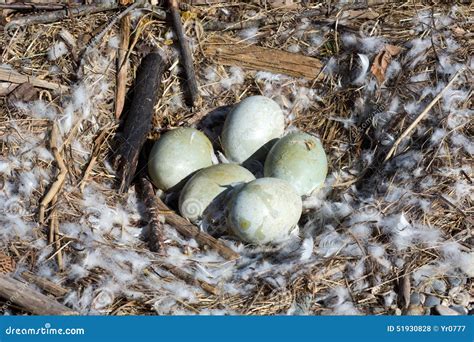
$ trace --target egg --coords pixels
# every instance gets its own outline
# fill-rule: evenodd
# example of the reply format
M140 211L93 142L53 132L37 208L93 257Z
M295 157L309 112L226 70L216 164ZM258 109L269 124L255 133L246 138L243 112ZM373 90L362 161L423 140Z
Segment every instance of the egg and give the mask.
M238 191L233 196L229 204L227 215L227 223L230 229L240 238L244 241L254 244L277 243L287 240L291 232L298 222L302 212L302 202L301 198L294 190L290 184L283 180L275 178L260 178L246 184Z
M235 106L226 118L221 136L222 147L227 158L233 162L242 163L250 159L263 159L270 148L269 145L282 135L284 131L284 115L278 104L271 99L263 96L252 96L243 100Z
M214 154L212 145L209 139L201 132L193 128L179 128L170 131L161 136L155 143L150 153L148 161L148 172L154 185L163 191L174 190L181 187L186 178L198 170L212 165L213 154Z
M309 134L302 132L291 133L280 139L271 149L266 158L264 166L264 177L274 177L288 181L300 196L310 194L323 185L328 171L328 166L326 154L319 139Z
M208 167L197 172L185 185L181 192L179 200L179 209L182 216L189 219L191 222L195 222L202 217L205 210L209 207L213 200L217 198L222 192L232 189L237 184L246 183L255 179L254 175L246 169L236 164L220 164Z

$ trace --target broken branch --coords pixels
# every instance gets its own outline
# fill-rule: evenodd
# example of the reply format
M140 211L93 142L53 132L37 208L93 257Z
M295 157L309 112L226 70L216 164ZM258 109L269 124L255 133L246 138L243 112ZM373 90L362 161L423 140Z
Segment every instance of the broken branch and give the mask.
M210 235L202 231L197 227L173 211L157 196L155 196L155 201L159 211L165 218L165 222L174 227L179 233L188 238L194 238L199 244L207 246L215 250L223 257L230 260L238 259L240 255Z
M0 275L0 296L8 300L8 302L14 303L20 306L25 310L36 315L77 315L77 312L61 304L47 296L30 288L27 283L22 282L5 275Z
M192 55L186 37L185 37L180 15L179 10L179 5L177 0L168 0L168 6L174 30L176 34L178 42L178 45L181 57L181 63L183 67L183 75L185 79L183 84L185 101L189 107L193 107L198 97L198 87L195 74Z

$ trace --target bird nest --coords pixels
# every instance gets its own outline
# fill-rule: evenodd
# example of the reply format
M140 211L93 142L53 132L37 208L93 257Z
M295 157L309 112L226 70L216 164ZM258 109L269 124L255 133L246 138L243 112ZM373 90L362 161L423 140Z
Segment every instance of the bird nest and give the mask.
M29 77L26 81L13 83L4 78L0 83L0 209L2 266L2 271L20 280L27 271L66 290L60 295L47 295L81 313L114 315L147 314L430 314L438 304L465 313L472 309L473 244L472 139L472 8L469 4L429 5L417 2L393 3L370 1L368 5L306 4L295 1L210 2L201 5L191 2L181 7L181 19L192 50L200 98L193 108L185 106L179 74L181 66L172 28L168 25L162 8L150 5L132 10L126 86L130 87L141 58L149 51L158 50L166 62L159 100L155 108L151 140L173 127L194 126L203 130L219 146L218 135L229 106L250 95L263 94L278 102L286 114L287 131L299 129L319 136L328 155L329 173L324 190L304 199L304 212L299 224L299 236L285 246L253 247L223 235L219 241L241 255L239 260L229 261L191 239L181 235L163 219L166 255L150 252L141 234L147 222L142 215L144 206L132 189L119 195L110 156L115 148L113 140L120 121L115 117L116 105L117 60L124 28L117 17L126 7L66 18L50 23L27 24L0 31L1 68ZM310 78L296 65L296 71L280 63L283 51L320 66ZM245 57L231 58L240 49L249 48L269 57L255 65ZM46 194L62 173L65 181L44 209L44 220L38 218ZM4 25L25 14L3 9ZM27 280L39 291L49 293L40 282ZM11 305L6 310L17 314L24 309Z

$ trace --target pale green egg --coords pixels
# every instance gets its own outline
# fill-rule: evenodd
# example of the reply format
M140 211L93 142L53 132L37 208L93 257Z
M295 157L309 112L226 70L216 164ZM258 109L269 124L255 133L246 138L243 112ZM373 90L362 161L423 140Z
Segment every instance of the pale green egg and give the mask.
M261 178L250 182L245 185L233 195L229 205L227 216L227 223L229 227L238 237L247 242L254 244L277 243L282 242L288 239L292 230L297 224L300 218L302 211L302 202L301 198L294 190L290 184L283 180L275 178Z
M179 200L179 209L182 216L188 218L191 222L195 222L202 217L203 213L220 194L227 190L231 190L237 185L251 181L255 179L254 175L251 172L237 164L220 164L205 168L196 173L185 185L181 192Z
M264 177L274 177L285 180L292 185L299 195L308 195L323 186L328 170L328 166L326 154L319 139L309 134L302 132L291 133L280 139L271 149L266 158L264 168Z
M259 159L263 159L270 148L271 143L282 135L284 131L284 115L281 109L277 103L271 99L263 96L252 96L243 100L234 107L227 117L224 124L221 140L223 149L227 158L233 162L242 163L252 158Z
M150 153L148 163L148 172L152 181L156 187L164 191L173 190L180 187L187 177L196 171L208 166L212 165L213 154L214 154L212 145L209 139L201 132L193 128L179 128L170 131L161 136L155 143Z

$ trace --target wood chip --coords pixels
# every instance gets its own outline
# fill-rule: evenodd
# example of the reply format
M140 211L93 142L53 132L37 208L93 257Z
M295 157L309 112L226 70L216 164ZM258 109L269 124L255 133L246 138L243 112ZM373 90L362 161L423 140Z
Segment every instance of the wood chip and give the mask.
M283 74L295 77L300 77L312 80L319 76L323 67L323 63L318 59L294 53L252 45L245 42L240 42L225 35L220 37L214 37L207 41L204 47L204 53L206 57L217 60L216 62L224 65L237 66L253 69L259 71L267 71L278 74Z

